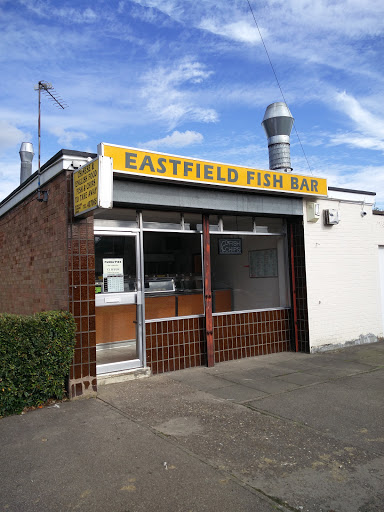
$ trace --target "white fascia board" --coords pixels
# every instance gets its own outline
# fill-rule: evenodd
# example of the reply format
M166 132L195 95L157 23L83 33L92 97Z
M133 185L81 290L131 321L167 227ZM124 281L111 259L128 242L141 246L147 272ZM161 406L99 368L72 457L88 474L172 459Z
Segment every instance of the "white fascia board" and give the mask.
M367 195L362 193L352 192L339 191L329 190L328 188L328 198L323 198L326 199L337 200L341 201L352 202L361 204L372 205L375 203L375 196L371 195L372 194Z
M87 159L71 156L63 155L40 174L40 188L43 189L44 185L61 172L70 168L73 161L79 162L83 165L87 164ZM25 186L10 196L8 200L0 207L0 217L13 208L27 197L37 191L38 187L38 176L36 175L32 180L27 182Z

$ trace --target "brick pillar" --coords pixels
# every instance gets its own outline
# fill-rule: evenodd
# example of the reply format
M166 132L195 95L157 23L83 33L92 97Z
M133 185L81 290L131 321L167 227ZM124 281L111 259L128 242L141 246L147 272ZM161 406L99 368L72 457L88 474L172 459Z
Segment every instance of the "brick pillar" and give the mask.
M305 257L304 234L303 221L301 217L294 219L288 221L288 234L292 231L293 245L293 257L294 277L296 288L296 320L298 348L299 352L309 352L310 348L309 343L309 333L308 314L307 295L306 272ZM292 350L295 350L294 344L295 338L294 328L295 324L293 315L291 319L291 324L293 328L292 337L293 341L291 345ZM291 256L291 241L289 235L289 252Z
M92 394L97 391L96 370L96 337L95 314L95 264L93 215L81 220L73 217L73 202L72 173L67 173L67 186L69 202L68 228L68 267L69 289L69 309L74 316L77 328L74 359L70 370L69 389L69 396L73 398L86 394Z

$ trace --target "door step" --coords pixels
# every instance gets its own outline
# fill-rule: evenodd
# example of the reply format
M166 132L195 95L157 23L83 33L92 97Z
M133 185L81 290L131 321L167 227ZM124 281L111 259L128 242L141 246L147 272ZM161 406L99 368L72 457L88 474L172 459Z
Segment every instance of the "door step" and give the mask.
M144 368L138 368L127 370L120 372L115 372L106 374L102 374L97 376L97 382L98 386L109 384L122 382L130 380L134 380L151 376L151 370L148 366Z

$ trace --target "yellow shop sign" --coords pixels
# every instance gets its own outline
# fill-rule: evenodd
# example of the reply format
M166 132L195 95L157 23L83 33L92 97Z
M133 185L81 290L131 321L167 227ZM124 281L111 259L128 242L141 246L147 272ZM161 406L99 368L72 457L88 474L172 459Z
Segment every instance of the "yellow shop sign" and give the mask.
M113 207L113 176L112 159L108 157L99 155L98 157L83 166L73 173L73 212L75 217L80 216L88 216L93 209L100 208L109 209Z
M327 183L326 179L258 169L206 161L125 147L101 144L102 155L113 158L113 173L128 173L133 175L164 179L181 181L185 183L205 184L210 185L278 192L292 193L303 195L327 196Z

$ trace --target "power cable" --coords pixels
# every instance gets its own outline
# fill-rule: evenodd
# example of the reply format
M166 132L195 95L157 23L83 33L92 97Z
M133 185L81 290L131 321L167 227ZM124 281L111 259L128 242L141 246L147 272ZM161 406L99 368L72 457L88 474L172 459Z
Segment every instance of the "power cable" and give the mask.
M246 0L248 4L260 37L270 64L271 68L273 72L278 86L285 104L287 104L283 91L278 78L268 51L260 30L259 26L256 19L253 9L251 5L250 0ZM295 132L299 142L310 172L313 174L312 170L305 152L298 133L296 128L295 121L293 125Z

